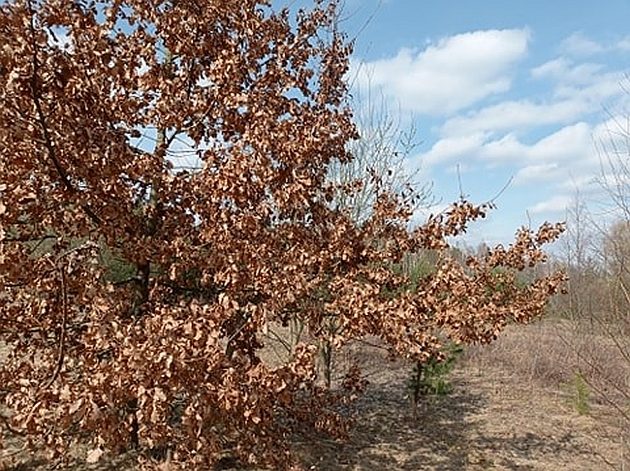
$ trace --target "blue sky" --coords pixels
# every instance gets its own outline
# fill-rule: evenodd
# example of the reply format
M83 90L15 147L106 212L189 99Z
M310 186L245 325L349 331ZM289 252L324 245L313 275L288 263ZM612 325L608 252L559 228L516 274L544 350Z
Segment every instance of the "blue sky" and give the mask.
M475 225L466 239L470 244L508 242L518 226L563 220L577 188L585 198L597 198L598 186L592 182L600 171L601 148L621 126L627 129L626 115L630 102L630 80L624 77L630 72L630 0L586 1L555 1L444 0L431 2L419 0L346 0L342 28L357 41L352 62L358 91L369 87L384 96L394 111L401 110L404 120L413 117L421 144L410 158L409 166L421 169L422 178L434 182L434 193L444 204L459 197L458 169L464 193L479 203L494 197L511 178L511 183L496 201L498 207L486 221Z

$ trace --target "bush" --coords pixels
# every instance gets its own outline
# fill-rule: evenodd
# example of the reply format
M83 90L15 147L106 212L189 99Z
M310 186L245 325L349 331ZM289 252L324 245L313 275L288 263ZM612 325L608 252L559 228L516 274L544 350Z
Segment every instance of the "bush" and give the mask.
M432 357L426 363L417 362L408 381L408 387L412 401L412 406L415 414L420 399L424 396L440 396L449 394L452 390L452 385L449 381L449 376L453 369L457 360L463 352L463 346L451 342L447 346L441 358Z
M585 415L589 413L590 409L590 389L583 375L579 372L575 373L571 384L572 390L572 403L576 410L581 415Z

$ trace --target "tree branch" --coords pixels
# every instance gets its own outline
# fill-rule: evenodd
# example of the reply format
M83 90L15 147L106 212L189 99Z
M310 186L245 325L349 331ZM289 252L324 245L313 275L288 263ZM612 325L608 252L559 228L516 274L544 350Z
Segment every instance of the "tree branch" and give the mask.
M65 351L65 343L67 319L67 293L65 273L64 267L59 268L62 311L62 321L60 329L58 352L56 364L54 371L50 378L41 386L40 391L48 388L56 380L60 373L63 366Z
M76 194L77 191L72 184L66 171L60 162L57 156L53 140L48 128L45 114L41 105L40 92L38 84L38 73L40 65L37 53L38 47L36 40L35 13L32 6L32 2L29 0L28 4L31 17L29 25L31 34L32 58L32 73L30 83L31 91L37 115L37 121L41 129L46 149L48 156L60 178L65 188L72 194ZM87 204L81 204L82 208L92 222L98 225L102 222L100 219Z

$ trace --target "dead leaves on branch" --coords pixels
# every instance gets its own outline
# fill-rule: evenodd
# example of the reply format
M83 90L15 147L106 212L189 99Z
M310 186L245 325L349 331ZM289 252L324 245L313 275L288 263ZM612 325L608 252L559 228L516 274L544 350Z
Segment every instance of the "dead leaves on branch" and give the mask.
M556 274L520 287L513 272L544 261L541 245L553 241L563 228L546 224L538 233L519 231L514 244L462 264L449 257L449 241L491 208L461 201L413 231L407 229L412 210L392 195L380 195L370 217L360 224L329 203L336 190L325 179L331 161L347 161L346 143L357 135L344 100L350 47L334 28L337 2L322 3L292 19L288 12L273 13L266 2L223 2L220 9L211 3L192 0L159 3L137 0L96 3L53 0L13 0L0 5L0 284L0 338L10 346L9 358L0 365L1 399L10 412L9 428L59 457L87 438L92 444L86 458L94 462L108 452L139 448L145 464L166 453L175 465L204 468L228 450L243 461L289 467L290 437L311 430L343 436L349 428L342 409L365 385L354 368L336 391L323 390L316 381L317 346L322 339L337 347L366 336L380 337L393 354L420 360L439 355L443 335L461 342L493 340L508 321L525 322L541 313L549 296L558 290L563 276ZM309 328L306 344L297 345L285 365L268 365L261 353L268 325L298 318ZM405 254L429 250L439 253L437 268L411 288L409 276L396 268ZM178 172L174 167L184 145L198 158L200 168ZM337 327L333 334L324 327L332 322Z

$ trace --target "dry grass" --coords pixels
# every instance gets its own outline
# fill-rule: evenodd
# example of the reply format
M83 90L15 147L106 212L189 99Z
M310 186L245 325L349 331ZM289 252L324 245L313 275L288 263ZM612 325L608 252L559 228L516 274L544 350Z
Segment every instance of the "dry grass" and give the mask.
M561 320L547 319L527 326L510 326L496 342L485 346L476 346L467 348L465 358L468 364L480 368L497 367L510 374L519 376L525 381L539 386L558 389L571 382L577 373L581 373L594 389L594 396L601 401L608 399L622 401L630 391L630 362L616 343L606 332L595 327L587 328L583 325Z
M559 335L560 327L549 322L540 322L525 326L509 326L498 340L489 345L468 347L465 351L465 359L468 364L483 369L489 367L495 367L513 375L518 376L525 382L548 386L555 388L569 381L575 372L574 361L575 354Z

